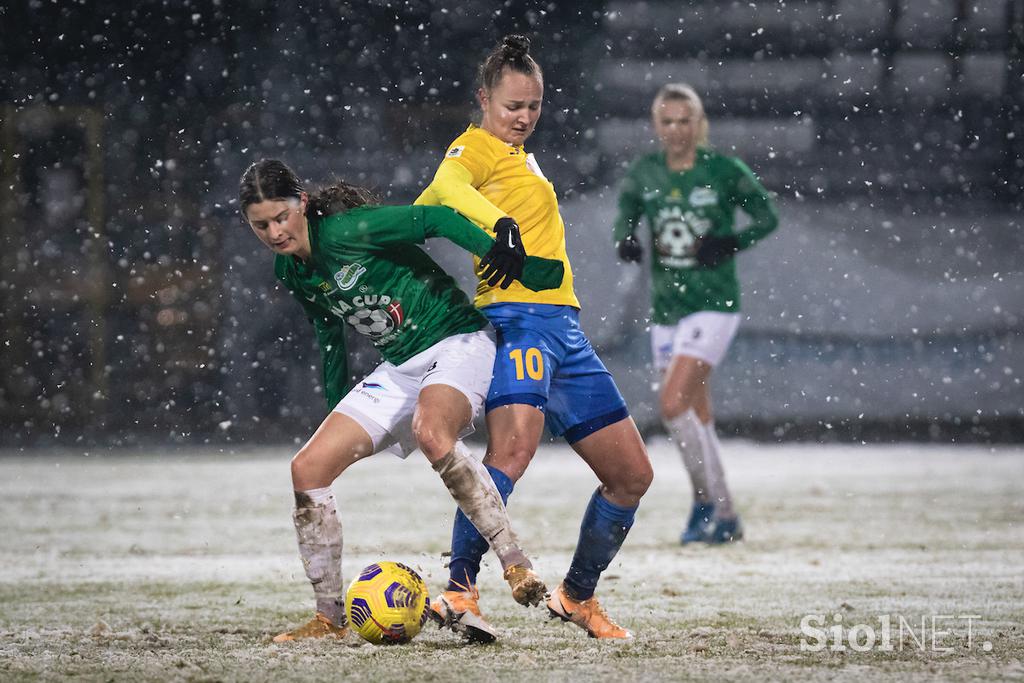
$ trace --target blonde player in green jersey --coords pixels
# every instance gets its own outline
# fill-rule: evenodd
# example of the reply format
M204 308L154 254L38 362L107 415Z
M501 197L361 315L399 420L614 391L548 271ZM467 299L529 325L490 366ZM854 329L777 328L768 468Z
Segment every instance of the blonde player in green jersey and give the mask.
M738 328L740 296L734 256L774 230L779 220L770 195L742 161L716 153L708 147L708 124L701 100L689 85L671 84L662 87L652 103L653 124L663 150L640 157L631 165L622 184L614 235L620 259L629 262L640 262L643 248L635 236L641 217L645 218L652 235L652 348L656 369L661 372L660 415L679 449L693 485L694 505L680 540L683 544L700 541L717 544L741 539L743 531L725 479L712 412L710 378L714 367L722 360ZM736 208L747 214L752 221L741 231L733 229Z
M316 614L307 624L273 638L275 642L317 638L342 638L346 632L342 592L342 530L330 485L354 462L385 449L403 457L419 447L456 501L497 553L517 603L537 605L547 590L514 538L502 500L485 468L469 454L461 441L487 396L495 352L495 335L486 318L474 308L452 278L416 245L431 237L444 237L481 257L488 279L506 287L515 279L536 288L560 287L564 268L560 262L526 257L525 251L508 249L452 210L444 207L378 206L367 190L339 182L316 193L308 194L293 171L277 159L252 164L240 178L239 207L256 236L275 253L275 273L313 321L324 360L325 390L332 411L290 462L296 505L293 517L301 557L316 598ZM368 337L385 361L354 387L349 387L343 324Z

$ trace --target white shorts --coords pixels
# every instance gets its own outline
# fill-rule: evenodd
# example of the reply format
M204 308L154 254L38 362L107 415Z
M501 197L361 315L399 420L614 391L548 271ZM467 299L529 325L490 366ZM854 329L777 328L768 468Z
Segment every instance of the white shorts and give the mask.
M474 418L485 401L491 380L496 349L494 329L489 326L479 331L448 337L397 366L385 361L364 379L356 384L333 410L353 418L371 437L375 453L386 450L404 458L418 448L412 429L412 419L420 392L427 386L441 384L452 386L467 396ZM471 420L459 437L471 434L473 429Z
M713 367L718 365L724 357L740 323L740 314L714 311L702 311L683 317L676 325L652 325L651 330L652 350L655 368L661 372L667 370L674 356L681 355L696 358L707 363Z

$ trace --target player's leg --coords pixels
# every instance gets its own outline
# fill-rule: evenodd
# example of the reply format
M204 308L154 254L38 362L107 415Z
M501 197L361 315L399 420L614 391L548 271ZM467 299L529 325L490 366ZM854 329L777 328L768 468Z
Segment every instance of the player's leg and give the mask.
M504 502L508 500L516 482L522 475L536 451L544 425L543 407L545 403L553 358L544 340L532 325L522 323L522 313L515 305L507 304L483 309L497 329L499 342L493 364L486 401L486 416L489 438L484 464ZM453 528L449 591L470 591L475 584L481 561L489 546L462 511L457 510Z
M736 313L702 312L683 318L673 332L670 360L659 363L666 368L660 396L660 407L663 420L669 433L676 442L693 486L694 504L680 540L684 544L697 541L719 543L741 538L742 531L733 506L731 493L727 485L720 455L720 445L714 424L710 390L710 380L713 369L723 358L738 326L739 317ZM652 337L656 337L662 330L655 330ZM656 361L660 352L656 343ZM661 347L662 359L666 350Z
M341 561L343 544L342 529L331 487L332 482L353 462L372 453L374 449L371 437L363 427L350 416L333 411L294 457L291 464L293 488L295 493L295 509L293 515L300 555L308 578L313 586L316 604L316 614L310 622L294 630L276 636L273 641L280 642L311 638L342 638L345 633L345 623Z
M706 425L711 423L710 403L707 397L707 389L712 367L703 361L689 356L678 355L673 357L664 376L660 397L661 416L669 434L676 444L693 489L693 505L680 540L684 544L707 540L712 532L715 513L715 504L709 478L713 455L707 450ZM723 490L716 490L714 495L722 495Z
M548 590L532 570L530 562L514 538L504 504L505 497L486 468L471 456L459 437L469 426L473 416L483 403L489 385L494 355L493 339L482 332L475 335L460 335L439 345L436 368L421 391L413 422L413 429L420 447L458 504L458 514L482 546L480 555L490 546L499 558L516 601L526 605L539 603ZM471 581L444 592L432 604L433 614L439 622L476 641L491 642L497 634L483 619L477 603L478 595ZM487 347L473 350L484 341Z
M567 575L548 602L550 612L564 620L573 621L598 638L630 638L631 634L611 620L601 607L594 593L600 576L618 553L632 525L639 502L653 480L653 472L644 444L631 417L626 417L591 434L572 444L573 448L593 470L602 483L593 494L583 517L577 546Z
M533 406L512 404L499 407L488 413L486 419L489 439L483 465L494 483L503 503L507 503L517 481L521 477L533 456L543 430L543 413ZM456 513L453 530L449 590L465 590L475 585L482 558L489 547L487 540L480 534L460 508Z
M473 457L458 437L459 431L469 424L471 413L469 402L462 392L450 386L435 384L424 388L421 393L413 424L419 445L434 469L439 475L460 508L482 535L489 540L504 569L516 566L531 567L530 562L515 540L501 496L484 466Z
M653 479L653 471L641 437L612 378L573 319L566 335L573 348L565 357L552 382L546 416L552 433L562 435L597 475L601 485L592 495L581 524L579 539L568 573L547 604L553 615L577 624L597 638L630 638L629 632L615 624L604 612L594 595L599 578L619 551L632 525L638 504Z

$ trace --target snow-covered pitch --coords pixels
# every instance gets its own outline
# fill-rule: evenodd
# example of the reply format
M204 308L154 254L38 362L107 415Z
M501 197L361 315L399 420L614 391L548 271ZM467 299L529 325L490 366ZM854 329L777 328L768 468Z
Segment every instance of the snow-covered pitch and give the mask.
M464 646L452 633L429 626L409 645L388 648L317 643L271 645L270 636L311 616L311 593L298 558L290 516L289 447L234 452L0 455L0 680L78 675L99 680L491 680L570 681L677 680L997 680L1024 677L1024 449L1015 447L765 445L726 441L723 455L749 540L729 547L679 547L676 540L691 495L672 445L658 439L649 444L657 475L624 548L602 579L598 593L610 614L637 634L632 644L596 643L573 625L547 620L546 610L522 608L511 600L494 559L481 572L482 609L501 633L494 646ZM345 579L374 559L402 560L419 570L435 595L445 579L441 555L447 548L454 505L421 455L404 462L383 454L354 466L335 487L345 533ZM544 446L513 496L509 514L541 573L553 588L568 565L584 506L597 481L565 445Z

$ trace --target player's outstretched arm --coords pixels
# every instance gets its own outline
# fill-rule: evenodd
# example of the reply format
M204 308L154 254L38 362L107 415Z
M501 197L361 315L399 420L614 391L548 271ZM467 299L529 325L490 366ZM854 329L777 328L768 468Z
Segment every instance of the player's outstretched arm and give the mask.
M499 283L506 287L516 278L526 287L534 291L560 287L564 274L564 264L557 260L526 256L518 232L518 225L510 218L502 217L494 228L502 242L497 241L480 228L449 208L423 206L425 237L444 237L481 258L484 276L492 286Z
M416 204L428 204L435 203L450 207L480 226L493 226L506 214L480 193L473 183L473 175L466 167L453 160L446 160L440 164L433 180L416 201Z

